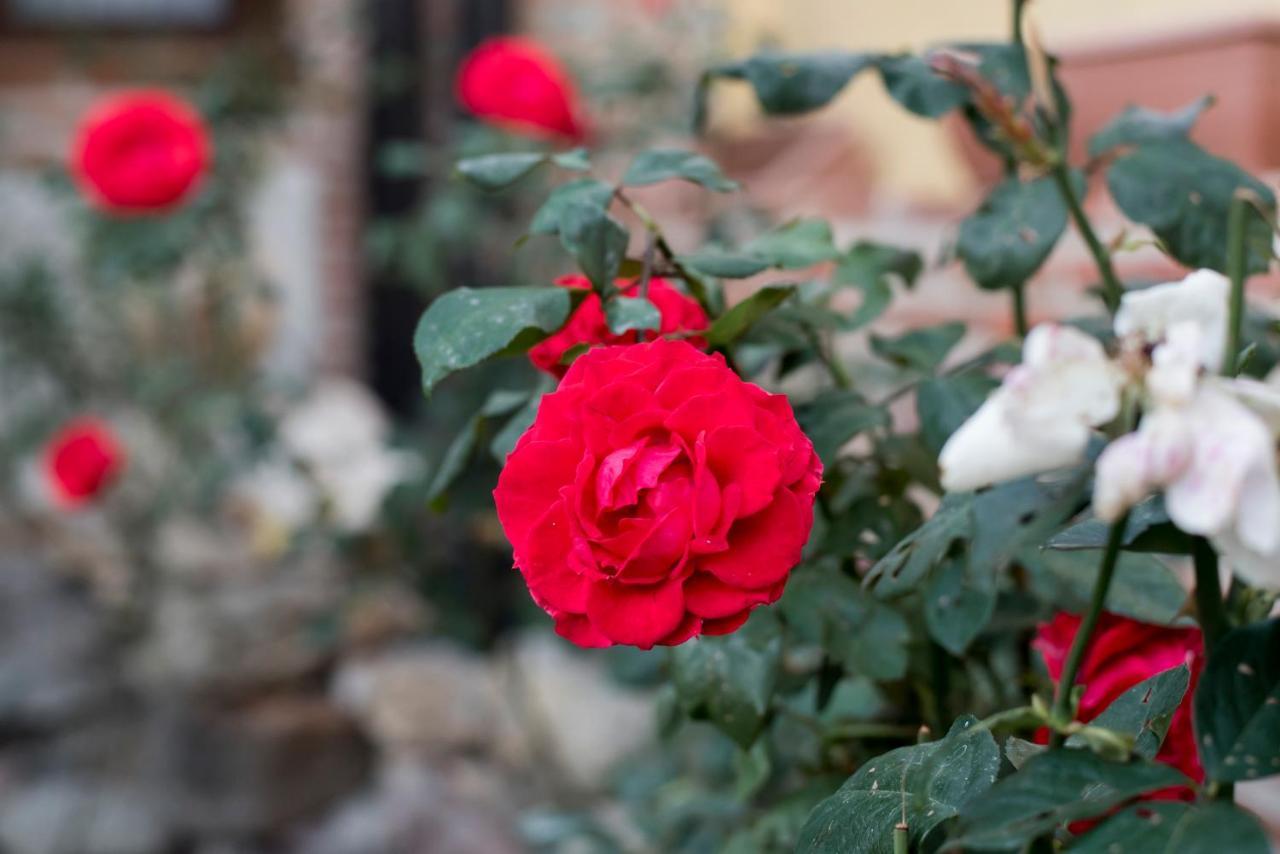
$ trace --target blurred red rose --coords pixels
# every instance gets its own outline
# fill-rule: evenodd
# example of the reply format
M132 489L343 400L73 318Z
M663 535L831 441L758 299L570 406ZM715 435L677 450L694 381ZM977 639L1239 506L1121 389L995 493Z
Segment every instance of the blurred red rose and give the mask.
M569 366L561 364L561 359L567 351L580 344L631 344L640 341L640 333L634 330L618 335L609 330L599 295L592 293L584 299L562 329L529 350L529 357L536 367L557 377L563 377ZM645 332L646 340L677 332L705 331L709 324L707 316L698 302L680 291L664 279L654 277L649 284L648 298L661 314L660 330ZM556 282L558 286L573 288L591 288L586 276L574 275L560 278ZM617 285L623 296L633 297L638 294L638 281L618 280ZM705 348L706 340L695 336L688 339L695 347Z
M724 634L739 628L753 607L776 601L809 536L822 468L809 440L800 430L786 396L770 394L740 379L718 355L707 355L684 341L660 339L649 343L592 349L575 361L555 392L544 396L535 420L508 458L494 494L499 518L514 549L515 562L537 603L555 619L557 633L582 646L679 644L698 634Z
M582 111L576 87L568 73L554 56L535 40L516 37L498 37L481 42L460 64L455 82L456 94L462 106L476 116L513 131L539 137L561 137L574 142L583 142L587 133L587 123Z
M125 452L108 424L93 418L79 418L65 424L49 442L44 453L44 469L48 485L57 503L66 508L78 507L95 497L113 481L125 464Z
M71 172L84 193L101 208L118 213L146 213L163 211L179 203L192 192L211 163L212 147L203 119L195 109L177 97L159 90L136 90L108 97L95 104L80 122L71 157Z
M1078 717L1084 722L1090 722L1129 688L1164 671L1186 664L1191 668L1190 686L1173 719L1157 759L1178 769L1197 782L1204 780L1204 772L1197 753L1192 722L1192 698L1203 664L1203 637L1198 627L1174 628L1151 625L1110 613L1103 613L1079 671L1077 683L1085 686ZM1039 627L1033 646L1042 655L1055 686L1060 679L1067 655L1082 619L1078 616L1059 612L1050 622Z

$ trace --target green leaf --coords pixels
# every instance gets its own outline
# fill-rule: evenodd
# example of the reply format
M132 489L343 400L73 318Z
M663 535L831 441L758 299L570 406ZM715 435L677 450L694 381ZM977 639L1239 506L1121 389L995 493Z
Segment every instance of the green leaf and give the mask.
M767 113L789 115L806 112L825 106L845 87L856 74L875 63L875 54L834 52L811 54L763 53L738 63L722 66L711 71L711 76L747 80L753 87L760 105Z
M995 611L996 599L995 566L976 564L962 554L945 560L931 576L923 591L925 621L931 637L951 653L961 657L972 642L986 627Z
M709 346L713 348L724 347L732 343L746 333L751 327L794 293L794 287L789 285L765 286L730 309L712 323L705 336Z
M813 443L816 451L825 464L831 464L844 444L860 433L870 430L889 427L889 416L884 408L872 404L853 390L831 390L823 393L813 400L796 408L796 416L803 430Z
M661 325L661 315L656 306L646 298L616 296L605 303L605 314L608 327L614 334L620 335L626 332L635 330L639 331L658 330Z
M473 452L483 424L489 419L508 414L526 404L531 397L528 391L498 389L489 395L478 413L470 418L455 438L446 449L437 466L427 489L426 500L433 509L443 510L445 494L454 481L462 474Z
M1232 163L1211 155L1187 139L1174 138L1147 142L1118 158L1108 172L1108 186L1115 201L1127 217L1150 227L1177 260L1192 268L1207 267L1221 272L1226 270L1228 212L1237 189L1252 191L1268 211L1275 211L1275 198L1270 189ZM1271 253L1271 230L1265 219L1251 208L1248 214L1246 229L1247 269L1250 273L1266 271Z
M706 275L724 278L746 278L770 268L769 262L756 256L744 253L714 250L709 250L687 255L678 256L677 261L683 266L691 268Z
M591 167L589 150L583 146L571 150L554 154L549 157L550 162L563 169L574 171L587 171Z
M1154 496L1136 504L1129 515L1122 541L1122 548L1130 551L1175 554L1191 554L1192 538L1178 529L1170 520L1162 496ZM1046 544L1049 548L1059 550L1104 549L1109 533L1110 525L1090 516L1057 534Z
M1033 757L1042 754L1048 750L1047 745L1037 744L1011 735L1005 742L1005 754L1012 766L1019 771Z
M1089 724L1093 727L1101 727L1133 739L1133 752L1142 759L1154 760L1171 724L1172 719L1188 689L1190 682L1190 670L1185 664L1160 673L1135 685L1123 693ZM1067 740L1067 747L1084 746L1084 741L1076 735Z
M926 60L914 54L882 57L877 64L886 90L901 106L915 114L928 118L938 118L968 101L968 90L963 86L949 80L934 72Z
M1050 833L1062 824L1101 815L1132 798L1153 790L1191 783L1188 779L1169 766L1139 761L1122 764L1106 761L1088 750L1052 750L1029 759L1021 770L1003 779L967 805L961 814L956 835L946 846L946 850L1019 850L1031 839Z
M974 524L970 546L970 559L977 564L1003 568L1021 549L1040 545L1075 513L1086 495L1090 472L1088 466L1064 472L1020 479L999 485L978 494L973 501Z
M837 258L839 253L835 246L830 226L824 219L802 218L787 223L752 240L743 248L744 252L782 269L796 269L808 267Z
M872 335L870 340L872 351L880 357L900 367L926 374L935 371L951 350L964 336L966 330L964 322L951 322L935 326L911 331L895 338L889 338Z
M563 325L573 306L573 295L570 289L549 287L504 287L477 289L462 287L450 291L435 299L419 321L414 340L415 353L422 367L424 391L428 394L440 380L451 373L475 365L492 356L521 353Z
M956 249L970 276L981 288L996 289L1017 286L1029 280L1046 259L1067 225L1068 210L1051 176L1025 182L1010 176L997 185L976 211L961 224ZM1074 179L1078 185L1084 184L1078 173Z
M1187 592L1174 572L1154 556L1123 552L1119 557L1105 606L1106 610L1144 622L1168 626L1179 617L1187 598ZM1081 612L1087 607L1097 575L1100 553L1084 551L1064 552L1033 549L1022 550L1018 556L1019 563L1030 572L1032 584L1038 598L1068 611Z
M430 507L438 512L444 510L444 500L447 490L464 470L474 450L482 421L481 416L477 415L469 419L462 429L446 449L437 466L427 489L425 500Z
M1068 850L1074 854L1114 854L1118 852L1139 852L1147 854L1267 854L1271 850L1265 832L1255 817L1228 802L1213 800L1193 805L1179 802L1146 802L1134 805L1116 814L1069 846Z
M956 815L994 782L1000 763L999 750L989 731L978 726L975 718L960 718L943 739L901 748L867 761L836 793L813 808L801 832L796 854L893 854L893 829L904 816L911 833L913 850L926 850L925 839L943 822Z
M490 454L500 465L504 465L507 457L520 437L533 423L544 392L548 388L541 386L528 399L524 406L517 410L505 424L494 434L489 447Z
M560 216L560 236L562 244L574 256L583 272L598 292L605 293L612 289L629 242L628 231L600 207L585 198L567 203Z
M898 277L908 287L912 286L923 268L923 261L918 253L879 243L860 241L852 246L840 259L833 280L835 287L854 286L862 292L862 301L857 310L841 325L846 329L858 329L879 317L888 306L892 298L891 277Z
M782 647L781 635L777 621L770 612L761 610L754 613L743 628L726 637L696 637L672 651L672 677L679 701L689 714L703 715L743 748L749 748L763 726L777 681Z
M593 178L582 178L564 183L553 190L534 216L529 229L531 234L558 234L561 229L561 219L570 207L580 204L606 211L613 197L614 190L612 186Z
M973 495L968 493L953 493L946 495L935 514L915 531L903 539L883 558L872 567L865 577L864 584L872 588L879 598L889 598L913 593L924 579L950 553L952 545L969 537L972 527L972 511Z
M1114 148L1124 145L1133 145L1160 140L1186 138L1201 114L1215 102L1212 95L1205 95L1182 108L1168 113L1139 106L1130 106L1090 138L1088 151L1090 158L1096 158Z
M456 165L456 170L465 179L484 190L493 191L502 189L520 180L546 161L546 156L539 153L514 153L490 154L461 160Z
M1210 654L1194 695L1194 719L1201 758L1209 778L1220 781L1250 780L1280 773L1280 617L1232 630L1221 639Z
M907 645L910 640L910 630L904 618L894 609L874 599L829 560L794 571L779 606L790 628L800 638L823 646L831 656L856 674L878 680L895 680L905 675L908 661Z
M951 376L930 378L918 384L916 395L916 409L922 437L927 447L937 454L950 436L973 414L999 384L995 380L983 373L973 371Z
M647 185L675 179L685 180L718 192L730 192L738 189L738 184L724 176L717 164L709 158L696 152L676 149L655 149L643 152L637 156L624 176L622 183L629 186Z

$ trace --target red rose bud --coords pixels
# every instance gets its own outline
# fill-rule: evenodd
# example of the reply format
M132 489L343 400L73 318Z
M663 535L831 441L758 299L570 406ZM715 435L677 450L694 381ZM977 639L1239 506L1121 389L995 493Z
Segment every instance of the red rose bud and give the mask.
M724 634L739 628L754 607L776 601L807 540L823 468L786 399L741 380L718 355L707 355L684 341L661 339L648 343L592 349L576 360L555 391L543 397L535 421L509 456L494 493L498 515L514 551L514 559L536 602L554 618L557 633L583 647L676 645L700 634Z
M609 329L599 295L592 293L584 299L562 329L529 350L529 358L536 367L557 377L563 377L569 368L560 362L566 352L581 344L631 344L641 341L641 333L633 329L618 336ZM703 331L710 325L707 316L697 301L684 294L664 279L654 278L649 283L648 298L661 314L660 330L644 332L644 340L679 332ZM555 284L565 287L586 289L591 285L584 275L560 277ZM618 280L617 285L623 296L632 297L638 296L638 282ZM704 339L695 336L685 340L701 349L707 345Z
M86 196L103 209L120 214L152 213L167 210L188 197L208 168L212 157L212 146L202 118L189 104L170 94L156 90L136 90L102 99L83 117L75 138L70 165L74 178Z
M1197 782L1204 780L1204 772L1197 753L1192 723L1192 698L1203 666L1204 652L1202 632L1197 628L1173 628L1152 625L1105 612L1100 619L1077 677L1077 682L1085 686L1079 712L1079 719L1087 723L1095 718L1129 688L1164 671L1186 664L1190 667L1191 680L1188 690L1175 714L1157 759L1176 768ZM1056 685L1061 676L1069 650L1081 622L1081 617L1059 612L1052 621L1039 627L1033 646L1043 657L1050 676Z
M68 423L52 438L45 450L44 465L48 484L55 499L62 507L73 508L82 505L95 497L113 481L124 465L125 455L122 447L109 426L97 419L83 418Z
M477 117L518 133L539 137L560 137L579 143L586 138L586 121L582 113L576 88L569 75L556 58L531 38L499 37L482 42L462 62L458 70L455 85L457 97L462 106Z

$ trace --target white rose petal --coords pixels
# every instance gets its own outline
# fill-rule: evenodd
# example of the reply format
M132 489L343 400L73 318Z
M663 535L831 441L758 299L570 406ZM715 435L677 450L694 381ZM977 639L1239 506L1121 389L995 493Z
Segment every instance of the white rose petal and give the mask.
M943 487L950 491L962 491L1070 465L1081 460L1093 427L1111 420L1119 412L1121 376L1096 340L1074 328L1049 324L1035 327L1024 342L1024 363L1009 373L1002 385L948 441L939 456Z
M1202 332L1200 344L1200 364L1211 373L1220 371L1227 336L1230 284L1225 276L1210 270L1197 270L1181 280L1125 293L1114 321L1114 330L1118 336L1140 335L1148 343L1164 341L1173 327L1180 323L1190 322L1199 326Z

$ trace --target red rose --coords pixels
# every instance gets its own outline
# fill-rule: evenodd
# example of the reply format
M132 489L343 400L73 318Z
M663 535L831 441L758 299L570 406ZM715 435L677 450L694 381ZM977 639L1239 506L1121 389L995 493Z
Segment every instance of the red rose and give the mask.
M109 485L123 467L125 456L123 449L109 426L105 423L93 418L79 418L68 423L49 441L44 454L44 468L48 484L55 499L63 507L72 508L82 505L97 495Z
M72 173L85 194L98 205L116 213L143 213L160 211L172 207L190 194L209 165L212 148L206 128L199 114L189 104L163 91L137 90L106 98L91 108L79 125L71 158Z
M1085 686L1078 715L1083 722L1090 722L1129 688L1166 670L1186 664L1191 668L1191 680L1187 693L1175 714L1157 759L1178 769L1199 783L1205 777L1197 752L1192 723L1192 698L1203 664L1203 636L1198 628L1174 628L1151 625L1110 613L1101 616L1076 680ZM1059 612L1052 621L1039 627L1033 646L1042 655L1055 686L1061 675L1069 649L1081 622L1081 617Z
M609 330L599 296L592 292L579 306L562 329L545 339L529 351L529 357L536 367L557 377L563 377L569 367L560 362L567 351L580 344L631 344L640 340L639 332L633 330L618 336ZM709 324L707 316L697 301L679 291L664 279L654 277L649 284L648 299L661 313L661 325L657 332L646 332L646 340L676 332L705 330ZM590 288L590 283L584 275L560 277L555 283L560 286L574 288ZM639 283L619 280L617 284L623 296L636 296ZM698 348L705 347L705 340L699 337L687 339Z
M581 112L577 90L571 78L556 58L538 43L530 39L514 37L500 37L484 41L463 60L458 70L455 86L458 99L464 108L478 117L514 131L539 137L557 136L579 143L586 137L586 122Z
M514 549L515 562L537 603L555 618L557 633L582 646L679 644L698 634L724 634L741 626L754 606L775 602L809 535L822 468L809 440L800 430L785 396L770 394L740 379L718 355L706 355L684 341L660 339L649 343L592 349L575 361L555 392L544 396L535 420L508 458L494 494L499 518Z

